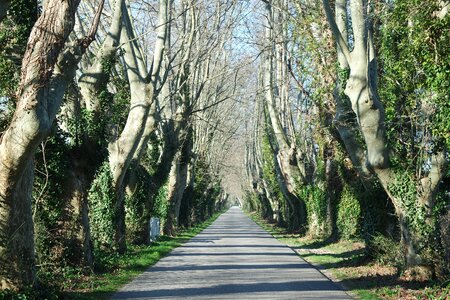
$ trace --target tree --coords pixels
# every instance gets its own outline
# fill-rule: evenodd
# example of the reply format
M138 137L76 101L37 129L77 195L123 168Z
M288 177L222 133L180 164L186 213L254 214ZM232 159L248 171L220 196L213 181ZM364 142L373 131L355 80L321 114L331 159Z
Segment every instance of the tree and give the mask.
M167 27L169 23L168 16L168 0L161 0L159 3L159 16L158 21L159 25L158 34L153 57L152 69L148 73L142 54L142 50L137 41L130 15L123 2L122 9L124 28L121 35L121 40L125 43L124 48L125 52L124 57L131 92L130 109L125 125L121 133L114 137L113 141L111 141L108 148L109 154L109 162L113 178L112 184L116 197L115 208L117 212L117 218L115 221L115 242L118 252L122 253L126 250L125 231L124 193L125 189L124 179L132 162L139 145L141 141L147 141L152 131L146 128L154 128L154 122L150 110L152 106L155 107L156 89L165 41L167 33Z
M275 41L274 39L276 24L274 17L275 13L273 9L272 1L264 1L266 14L265 33L266 47L265 51L264 72L263 79L267 111L274 137L272 147L278 163L275 166L277 170L280 188L290 207L289 218L290 225L293 230L297 230L304 226L306 221L306 213L303 200L298 197L297 193L299 189L298 183L305 174L302 174L298 164L297 149L296 143L290 137L294 135L287 135L287 124L289 124L291 119L288 105L283 104L284 112L278 112L274 92L275 89L278 97L278 92L285 89L283 86L285 83L281 77L276 78L281 85L277 85L277 81L274 80L275 74L273 57L274 45ZM279 72L283 73L284 64L280 61L277 65ZM280 99L281 104L286 102L286 90ZM280 116L285 114L286 126L283 126ZM280 60L285 54L284 49L281 49L281 55Z
M69 34L73 29L75 13L79 3L77 0L64 2L50 0L46 4L43 11L31 33L23 60L20 84L17 93L18 101L13 119L8 128L3 134L0 146L0 199L1 203L0 214L1 218L0 231L0 238L1 276L2 288L9 287L18 287L34 283L35 277L33 231L33 224L31 212L31 193L33 178L33 156L38 145L49 132L63 96L58 93L54 94L52 83L61 78L64 60L57 65L58 57L62 50Z
M419 244L423 242L423 231L413 225L420 216L411 214L409 206L433 207L435 195L444 172L446 161L443 150L435 149L429 155L429 169L417 179L417 190L414 182L405 182L405 174L409 179L408 170L397 168L390 163L386 130L385 109L379 98L377 58L376 56L373 26L372 6L362 0L356 0L350 1L348 9L344 1L336 1L336 13L338 17L334 17L329 2L324 0L323 4L339 53L339 61L344 72L349 71L348 78L345 82L345 95L349 98L352 109L356 116L358 127L364 139L363 143L358 142L354 136L355 130L351 128L339 128L342 138L346 144L346 148L354 161L363 160L359 164L363 169L367 166L368 170L376 175L392 202L399 221L401 233L401 241L405 248L407 265L413 265L420 264L422 259L419 253ZM353 37L353 41L351 46L345 30L350 18Z
M10 4L11 1L7 0L1 0L0 3L0 23L6 15L9 8Z

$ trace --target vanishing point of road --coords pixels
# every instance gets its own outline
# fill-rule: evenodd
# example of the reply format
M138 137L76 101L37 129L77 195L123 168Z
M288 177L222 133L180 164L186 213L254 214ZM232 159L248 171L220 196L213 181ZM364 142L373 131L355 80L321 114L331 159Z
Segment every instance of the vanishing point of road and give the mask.
M173 251L114 295L112 299L352 299L347 294L313 267L300 258L292 249L282 244L261 228L245 215L238 207L233 207L218 218L213 224L188 242Z

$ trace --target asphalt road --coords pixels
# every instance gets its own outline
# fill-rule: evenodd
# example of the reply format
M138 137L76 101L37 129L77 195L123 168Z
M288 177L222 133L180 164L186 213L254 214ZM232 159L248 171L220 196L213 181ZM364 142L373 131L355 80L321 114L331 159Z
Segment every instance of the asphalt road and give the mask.
M279 242L251 220L238 207L232 207L229 211L220 216L211 226L182 246L176 249L114 295L112 299L352 299L347 294L313 267L300 258L294 251Z

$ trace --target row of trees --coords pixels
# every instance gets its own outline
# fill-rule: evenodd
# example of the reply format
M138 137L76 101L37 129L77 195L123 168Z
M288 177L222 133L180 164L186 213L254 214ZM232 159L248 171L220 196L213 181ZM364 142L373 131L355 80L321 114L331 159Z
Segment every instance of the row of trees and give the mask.
M245 203L249 209L258 211L269 220L312 236L331 240L363 238L371 255L387 244L390 252L398 249L396 263L399 268L425 266L442 279L448 278L450 268L449 235L448 227L450 218L448 158L450 123L450 73L448 39L449 14L447 1L367 1L363 0L307 1L266 0L262 11L259 37L262 58L259 62L257 91L251 128L246 146L245 162L247 179Z
M172 235L178 226L187 226L203 220L224 207L228 197L221 185L219 171L224 155L230 148L230 139L240 125L230 121L237 112L234 98L240 88L238 80L239 62L229 42L240 16L240 4L233 0L208 1L186 0L133 1L123 0L97 1L61 0L0 0L0 107L1 115L0 174L0 288L23 288L37 283L37 272L48 269L53 275L63 266L93 267L97 259L106 251L125 253L128 243L144 244L149 242L148 223L151 216L161 217L164 234Z
M436 276L446 278L450 266L448 149L450 145L449 57L448 4L444 1L395 0L389 1L344 0L267 0L255 1L219 0L142 1L122 0L44 0L0 0L0 272L1 288L21 288L36 283L37 272L57 273L64 266L92 268L105 252L125 253L128 243L148 244L148 220L153 216L161 217L165 234L173 234L176 229L204 219L223 206L227 198L221 178L227 175L225 159L229 153L245 158L245 206L290 229L330 240L364 238L372 255L384 245L399 250L396 263L401 268L423 264L433 270ZM242 154L237 138L247 136Z

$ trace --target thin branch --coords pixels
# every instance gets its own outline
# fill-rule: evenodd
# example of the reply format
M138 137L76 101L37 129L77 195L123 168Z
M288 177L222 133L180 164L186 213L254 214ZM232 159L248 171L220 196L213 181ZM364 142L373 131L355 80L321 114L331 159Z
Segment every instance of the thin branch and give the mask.
M105 1L106 0L101 0L95 15L94 18L92 25L89 31L88 35L79 41L83 48L87 49L89 46L95 39L99 25Z
M41 143L42 155L43 162L45 174L44 172L41 173L45 175L45 181L43 186L38 196L35 201L35 205L33 215L33 219L35 218L38 208L39 205L42 199L44 193L47 188L47 187L49 180L49 174L47 165L45 152L45 148L47 141Z
M199 109L194 110L190 113L193 114L199 112L206 111L206 110L215 106L231 98L232 97L227 97L225 98L220 100L216 102Z

